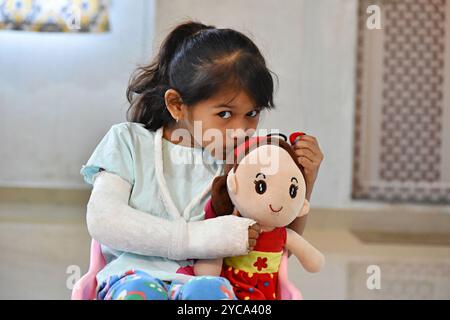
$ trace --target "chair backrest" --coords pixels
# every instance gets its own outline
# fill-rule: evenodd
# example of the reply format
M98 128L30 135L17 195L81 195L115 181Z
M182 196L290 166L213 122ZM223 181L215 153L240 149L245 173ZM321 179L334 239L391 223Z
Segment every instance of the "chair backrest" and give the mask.
M105 259L102 253L100 244L96 240L92 239L91 243L90 256L90 263L88 272L81 278L77 282L74 287L72 291L72 300L95 300L96 296L96 289L97 285L96 276L99 271L102 270L106 263Z
M91 245L89 270L75 285L72 291L72 300L95 300L97 283L96 278L97 273L107 264L101 250L101 246L96 240L92 239ZM287 251L285 250L283 254L280 266L278 278L278 296L283 300L302 300L302 294L288 279L288 260Z
M278 296L283 300L304 300L300 291L293 283L289 281L288 276L288 254L287 250L284 250L280 265L278 276Z

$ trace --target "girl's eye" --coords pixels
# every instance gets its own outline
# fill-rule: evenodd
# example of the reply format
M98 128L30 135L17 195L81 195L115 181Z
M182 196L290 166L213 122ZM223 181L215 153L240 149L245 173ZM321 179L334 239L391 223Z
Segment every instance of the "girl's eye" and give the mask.
M256 117L259 113L261 111L257 110L254 110L252 111L248 113L247 112L247 116L252 117Z
M256 180L254 181L255 185L255 189L258 194L262 194L266 191L267 187L267 185L265 181L261 180Z
M293 199L296 197L298 189L298 186L294 185L296 184L291 184L289 190L290 197Z
M231 112L229 111L223 111L219 113L218 112L219 117L224 118L222 119L227 119L231 117Z

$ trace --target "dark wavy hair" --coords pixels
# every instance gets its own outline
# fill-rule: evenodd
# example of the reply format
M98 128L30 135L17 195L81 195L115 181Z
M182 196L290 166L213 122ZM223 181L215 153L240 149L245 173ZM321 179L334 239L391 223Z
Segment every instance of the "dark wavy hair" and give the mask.
M166 91L171 88L179 93L184 104L189 106L211 97L223 89L230 88L243 89L256 104L256 108L274 108L273 97L274 86L272 74L276 77L266 66L265 60L256 45L245 35L232 29L220 29L194 21L189 21L179 25L172 30L162 43L158 53L152 63L138 68L131 77L127 91L127 96L130 106L127 112L127 120L144 124L147 129L154 131L163 126L172 124L174 120L166 108L164 96Z

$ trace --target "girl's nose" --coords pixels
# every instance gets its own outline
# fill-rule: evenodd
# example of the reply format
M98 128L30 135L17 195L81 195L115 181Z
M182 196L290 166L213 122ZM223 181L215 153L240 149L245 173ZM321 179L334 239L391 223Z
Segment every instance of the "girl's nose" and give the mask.
M248 135L246 127L245 129L241 128L234 128L229 131L229 138L231 139L238 140L243 139Z
M239 127L231 129L227 129L227 148L232 149L236 147L240 144L244 142L246 137L249 135L246 128Z
M236 119L231 125L232 130L230 130L230 134L228 136L229 138L238 140L242 139L242 140L246 138L246 137L250 137L255 133L255 129L250 125L246 119Z

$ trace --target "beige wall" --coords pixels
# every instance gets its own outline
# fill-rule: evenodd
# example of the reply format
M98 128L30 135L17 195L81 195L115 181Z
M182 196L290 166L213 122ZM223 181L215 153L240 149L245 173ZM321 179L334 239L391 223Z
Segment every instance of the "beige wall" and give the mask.
M125 121L125 112L128 106L125 94L128 81L131 73L149 54L153 37L153 1L142 0L126 1L113 0L111 4L110 13L111 32L101 34L79 34L0 31L0 147L0 187L57 188L88 188L79 173L82 164L86 162L97 144L112 124Z

